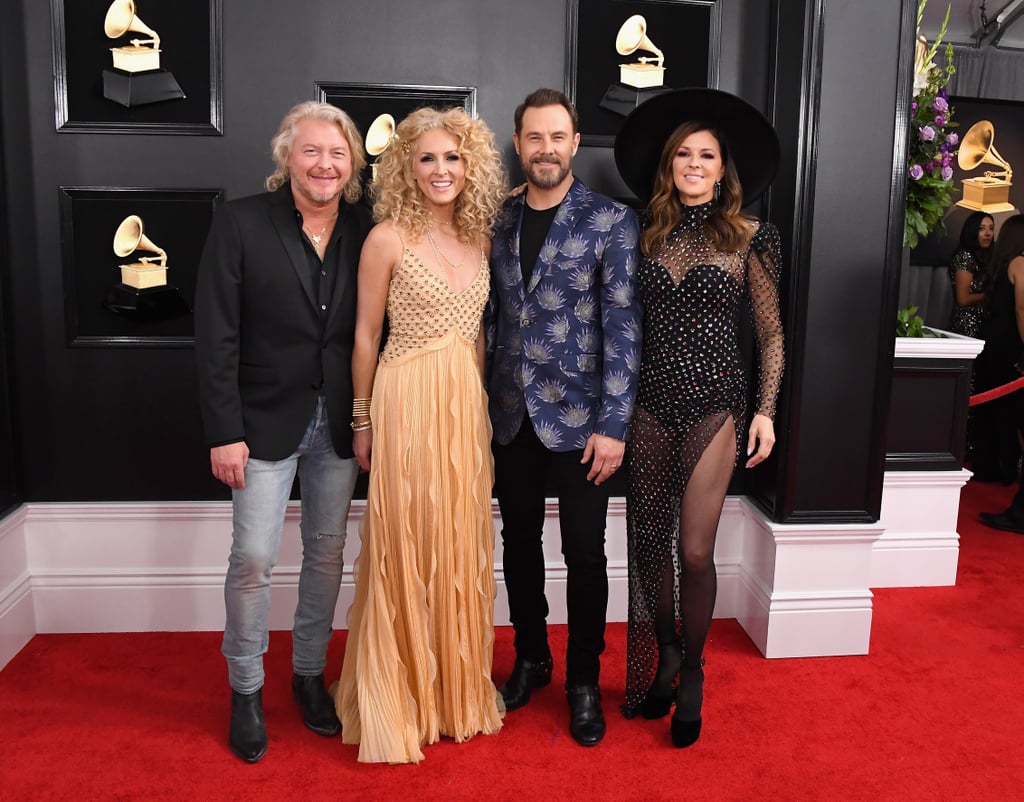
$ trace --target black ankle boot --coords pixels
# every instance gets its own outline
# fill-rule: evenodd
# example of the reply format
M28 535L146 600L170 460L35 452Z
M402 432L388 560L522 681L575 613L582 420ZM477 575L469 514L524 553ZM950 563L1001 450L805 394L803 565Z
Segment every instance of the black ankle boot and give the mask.
M671 736L673 745L677 748L685 748L696 742L700 735L702 724L701 712L703 697L703 659L700 666L692 667L683 666L680 672L676 709L671 720Z
M601 704L601 694L598 685L573 684L566 685L566 694L570 709L570 734L582 746L592 746L598 744L605 735L606 725Z
M539 661L533 661L517 657L515 661L513 670L507 681L498 689L504 702L506 711L511 711L521 707L528 703L534 689L547 686L551 681L553 662L550 656Z
M326 736L333 736L340 730L340 723L336 714L335 703L326 690L322 673L314 676L293 675L292 680L293 695L302 709L304 723L309 729L318 734Z
M232 691L229 745L232 751L243 760L249 763L255 763L265 755L268 744L262 705L261 688L250 694L243 694L236 691Z
M661 718L668 714L675 699L675 679L679 672L682 660L681 642L677 639L666 643L659 643L658 665L653 683L645 695L638 708L639 713L643 718L652 720Z

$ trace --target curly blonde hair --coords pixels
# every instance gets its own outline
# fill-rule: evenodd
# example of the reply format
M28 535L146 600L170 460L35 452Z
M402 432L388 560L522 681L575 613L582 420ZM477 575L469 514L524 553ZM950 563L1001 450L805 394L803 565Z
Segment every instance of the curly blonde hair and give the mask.
M357 203L362 195L361 172L366 165L366 159L361 134L349 115L334 105L312 101L307 101L295 105L286 115L280 124L278 132L271 141L272 156L276 166L275 172L265 179L265 186L270 192L277 189L290 179L287 163L296 134L296 127L302 120L311 118L328 122L337 125L349 145L352 163L352 173L343 191L344 199L350 203Z
M374 217L377 222L391 220L417 237L424 235L433 221L414 178L413 169L417 141L422 134L432 129L443 129L457 141L458 152L465 165L465 187L456 199L453 220L460 241L472 243L491 236L496 219L507 194L507 180L493 134L484 122L470 117L464 109L457 107L445 110L424 107L412 112L398 124L392 143L378 159L376 177L370 188Z

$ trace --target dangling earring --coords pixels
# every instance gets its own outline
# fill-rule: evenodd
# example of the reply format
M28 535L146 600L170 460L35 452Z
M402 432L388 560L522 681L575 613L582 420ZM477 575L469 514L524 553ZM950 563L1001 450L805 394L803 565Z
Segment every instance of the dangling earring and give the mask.
M720 199L721 191L721 181L716 181L713 188L714 200L717 201Z

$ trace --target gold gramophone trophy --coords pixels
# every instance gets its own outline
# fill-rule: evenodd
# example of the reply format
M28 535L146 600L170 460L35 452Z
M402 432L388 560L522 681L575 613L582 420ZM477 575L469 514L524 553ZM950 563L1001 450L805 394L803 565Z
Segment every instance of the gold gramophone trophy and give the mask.
M395 136L396 121L392 115L385 113L375 118L368 129L364 142L367 154L374 157L380 156L391 144ZM377 174L377 163L376 158L371 167L372 176L371 181L375 181Z
M642 15L637 14L628 18L621 26L616 36L615 47L619 55L628 56L639 50L655 54L652 56L638 56L636 61L619 65L619 82L610 85L599 103L601 107L624 116L645 101L668 90L664 85L665 68L663 52L647 37L647 21Z
M125 218L116 229L113 240L113 251L119 257L130 257L138 250L158 254L154 256L139 256L136 261L119 265L121 281L110 290L104 304L110 311L144 320L158 320L190 312L188 306L176 288L167 285L167 252L155 244L145 235L142 218L133 214Z
M994 126L989 120L981 120L973 125L962 139L958 153L958 164L962 170L973 170L983 163L991 164L1004 168L999 172L987 171L981 176L962 179L963 196L956 204L968 209L990 213L1015 211L1016 207L1009 202L1009 191L1012 184L1012 167L994 148Z
M126 107L130 107L186 97L184 93L171 72L160 68L160 36L137 16L134 0L114 0L107 12L104 22L104 32L109 39L118 39L130 31L144 34L151 38L132 38L128 43L111 48L113 69L104 69L102 75L104 97Z

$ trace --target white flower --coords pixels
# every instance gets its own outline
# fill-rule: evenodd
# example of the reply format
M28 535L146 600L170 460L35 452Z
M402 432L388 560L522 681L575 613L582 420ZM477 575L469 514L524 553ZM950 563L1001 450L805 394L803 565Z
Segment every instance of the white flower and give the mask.
M542 309L549 311L555 311L562 307L565 303L565 298L561 291L553 287L546 286L537 294L537 302Z
M586 255L589 249L589 242L584 236L572 236L565 239L561 247L561 251L568 259L578 259Z
M919 35L916 45L915 54L913 89L915 99L921 91L926 88L932 71L936 65L934 61L929 59L929 45L924 35Z
M546 343L540 340L535 339L531 339L524 342L524 354L526 358L532 362L539 364L546 364L553 360L553 353Z
M570 428L579 428L586 425L590 420L590 416L589 407L585 404L576 404L568 407L560 412L559 419L564 425Z
M537 436L544 446L551 450L561 446L562 438L557 428L549 424L542 424L535 427Z
M565 398L567 390L566 385L562 382L554 380L546 380L539 385L537 392L538 397L542 400L549 403L556 403L560 402Z
M574 312L576 317L581 323L588 324L596 320L599 310L596 303L588 298L583 298L578 301L574 308Z
M621 371L616 371L605 377L605 390L611 395L616 397L624 395L631 388L631 380L630 376Z
M570 330L569 321L565 315L560 315L552 320L546 327L546 331L548 338L554 342L561 343L565 342Z

